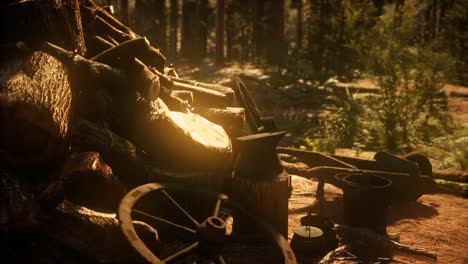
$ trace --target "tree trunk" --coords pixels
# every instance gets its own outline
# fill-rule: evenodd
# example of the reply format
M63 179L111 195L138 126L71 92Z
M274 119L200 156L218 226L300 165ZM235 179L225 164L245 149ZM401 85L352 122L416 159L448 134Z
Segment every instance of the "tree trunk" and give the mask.
M201 45L200 40L202 37L200 22L200 0L184 0L183 5L182 35L181 44L182 44L181 51L182 55L192 61L197 62L201 59L201 51L200 53Z
M302 49L303 35L303 5L302 0L298 0L297 3L297 15L296 34L296 48L298 52Z
M173 57L173 58L177 55L178 41L178 20L179 16L178 15L179 9L178 0L171 0L170 3L171 3L170 8L170 37L168 51L169 55Z
M225 0L217 0L217 4L216 9L217 7L216 18L216 55L215 59L217 64L223 64L224 62L224 35L225 29L224 31L225 18L224 20L225 12Z
M226 59L231 60L233 59L233 44L234 40L233 36L235 28L235 27L233 19L233 5L228 3L226 9L225 13L226 19L225 26L226 24Z
M129 25L128 5L128 0L120 0L120 4L121 20L123 24L128 25Z
M266 47L267 49L267 61L275 65L284 65L286 62L287 48L285 38L285 1L283 0L271 1L271 11L268 16L267 26L267 30L270 42Z
M200 19L201 23L200 34L200 56L203 58L207 56L207 40L209 32L208 27L208 5L209 1L207 0L200 0Z
M167 30L166 13L165 1L163 0L155 0L154 7L155 22L154 33L155 37L152 44L156 47L161 49L164 52L168 51L167 50L167 33L166 35Z
M253 5L254 7L253 13L254 17L253 22L254 20L253 31L253 40L255 47L255 56L258 57L262 56L264 47L263 44L263 37L264 33L263 26L263 14L264 14L263 10L264 6L263 5L263 1L259 0L255 0Z

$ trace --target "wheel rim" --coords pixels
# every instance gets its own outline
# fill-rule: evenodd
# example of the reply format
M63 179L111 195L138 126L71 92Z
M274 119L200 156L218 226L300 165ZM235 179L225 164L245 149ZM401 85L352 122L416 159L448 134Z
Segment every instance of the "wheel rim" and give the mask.
M269 236L270 240L279 250L284 259L284 263L295 264L296 260L294 255L286 240L269 225L256 216L248 212L225 195L221 194L216 194L208 191L188 189L187 186L180 184L149 183L138 187L130 191L121 201L118 211L118 216L121 230L134 249L149 263L166 263L174 260L195 250L210 250L213 257L218 253L219 259L214 262L224 263L224 259L217 250L218 246L223 244L223 242L226 238L221 235L225 230L224 221L218 217L223 203L227 203L237 210L239 210L255 223L262 227L263 231ZM149 217L156 221L193 234L197 241L169 256L164 258L156 256L154 252L148 248L139 236L135 229L131 213L135 213ZM187 220L193 224L194 228L177 224L139 210L134 209L135 204L146 195L155 191L159 191L185 216ZM204 221L200 222L193 217L169 195L166 190L174 190L205 195L208 197L216 197L216 201L212 215L208 216Z

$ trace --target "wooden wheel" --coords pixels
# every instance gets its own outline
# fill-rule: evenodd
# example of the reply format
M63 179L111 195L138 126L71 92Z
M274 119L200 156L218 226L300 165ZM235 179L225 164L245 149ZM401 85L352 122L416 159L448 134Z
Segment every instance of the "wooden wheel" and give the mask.
M121 201L118 212L121 230L134 249L149 263L279 263L296 264L296 259L286 240L275 230L256 216L248 212L225 195L188 187L180 184L149 183L138 187L129 192ZM147 229L151 229L155 236L149 239L141 237L137 230L142 226ZM246 223L250 226L248 234L237 229L236 221Z

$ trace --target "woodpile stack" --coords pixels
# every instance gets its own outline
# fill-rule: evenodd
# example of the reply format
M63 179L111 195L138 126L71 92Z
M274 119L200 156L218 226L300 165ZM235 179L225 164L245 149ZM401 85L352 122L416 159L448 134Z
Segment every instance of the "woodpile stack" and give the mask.
M234 106L234 90L225 86L203 83L178 77L174 70L166 67L166 57L144 37L137 34L91 0L26 1L11 0L0 3L0 55L0 183L1 193L0 228L12 229L21 217L26 225L34 225L46 210L55 209L63 200L95 210L113 212L125 191L154 179L177 180L184 177L191 181L220 187L221 177L228 176L233 166L231 138L244 135L245 109ZM38 215L23 217L36 211Z

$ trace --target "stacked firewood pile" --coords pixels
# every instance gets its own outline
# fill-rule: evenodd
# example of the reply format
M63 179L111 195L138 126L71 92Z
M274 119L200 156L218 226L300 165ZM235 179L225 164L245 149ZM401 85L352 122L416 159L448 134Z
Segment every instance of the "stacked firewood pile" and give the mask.
M203 83L179 78L173 69L167 67L164 55L146 40L118 21L108 12L91 1L33 1L6 1L0 4L0 31L3 37L0 44L1 55L0 88L0 229L7 230L43 223L49 212L59 206L64 214L72 211L74 203L103 212L114 213L123 194L137 185L155 180L176 180L180 176L186 181L205 181L216 191L222 179L219 175L228 175L232 170L232 138L244 134L245 108L234 107L234 90L224 86ZM115 220L102 215L93 220L113 225ZM197 175L217 175L202 178ZM71 203L60 204L64 199Z

